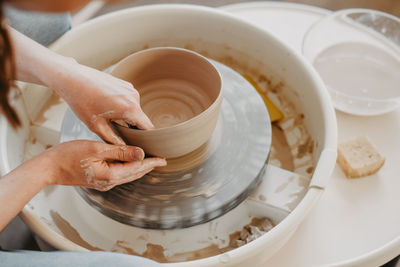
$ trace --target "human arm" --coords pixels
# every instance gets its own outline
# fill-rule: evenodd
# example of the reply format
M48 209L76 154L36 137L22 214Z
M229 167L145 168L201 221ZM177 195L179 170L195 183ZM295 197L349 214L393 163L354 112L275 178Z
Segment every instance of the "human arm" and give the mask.
M117 146L91 141L80 140L60 144L33 158L27 161L6 175L0 178L0 201L1 205L0 222L0 231L9 223L38 192L47 186L55 184L66 185L83 186L103 191L108 190L117 185L129 182L138 179L158 166L162 166L166 165L166 161L161 158L148 158L144 159L144 153L142 149L130 146Z
M138 93L131 84L127 82L92 68L77 63L74 59L62 56L42 46L13 29L9 27L9 31L12 39L18 80L39 84L52 88L67 102L77 116L94 132L107 142L120 145L124 144L123 140L112 130L109 124L110 120L123 120L142 129L150 129L154 127L151 122L142 110L140 106L140 97Z

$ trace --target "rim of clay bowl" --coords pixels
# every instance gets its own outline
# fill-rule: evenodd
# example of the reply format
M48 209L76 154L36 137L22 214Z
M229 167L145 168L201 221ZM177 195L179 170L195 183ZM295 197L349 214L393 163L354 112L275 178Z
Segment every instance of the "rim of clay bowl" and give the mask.
M199 58L205 62L207 62L216 73L219 78L220 83L220 87L218 95L216 98L204 111L188 120L179 123L171 126L165 127L146 130L140 129L136 129L125 126L120 124L116 122L113 122L114 125L138 132L155 133L155 134L159 132L184 126L207 115L221 103L223 96L223 81L220 73L213 63L207 58L196 52L187 49L176 47L164 46L166 47L158 47L150 48L136 52L126 57L119 61L111 71L110 74L114 76L113 73L120 65L129 60L136 55L156 50L173 50L191 54Z

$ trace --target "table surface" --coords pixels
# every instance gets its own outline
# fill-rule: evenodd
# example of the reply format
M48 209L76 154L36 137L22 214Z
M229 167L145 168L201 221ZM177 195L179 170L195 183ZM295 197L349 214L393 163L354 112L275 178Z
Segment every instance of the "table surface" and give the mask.
M291 241L275 256L270 261L271 267L281 263L292 264L298 255L315 259L329 258L328 251L321 248L320 242L344 248L353 247L361 253L366 252L370 249L367 244L360 246L354 245L364 243L364 239L372 235L381 245L385 245L394 236L400 236L399 216L391 216L398 213L393 207L400 180L396 178L398 172L386 166L396 166L396 150L392 149L400 144L396 139L390 139L400 132L400 112L395 112L390 114L372 118L362 118L338 113L339 140L343 140L358 134L368 132L369 135L387 157L385 166L378 175L356 180L347 180L339 168L335 169L331 180L321 200L298 230ZM296 0L279 2L292 2L309 4L331 9L338 9L355 7L362 8L371 8L380 10L400 16L400 1L394 0ZM7 249L34 249L38 248L32 243L32 237L18 217L0 235L0 245ZM107 5L101 9L98 15L122 8L146 4L163 3L167 1L155 0L134 0L119 4ZM227 0L171 0L167 2L174 2L218 6L247 1ZM391 129L388 138L381 138L383 129ZM323 222L330 226L324 228L329 232L322 232L318 229ZM381 199L387 194L392 198L386 198L388 206L382 205ZM288 253L294 252L293 257L287 257ZM305 239L310 240L308 245L303 243ZM16 238L15 232L21 233ZM393 140L393 142L385 142L385 140ZM350 238L342 239L343 235ZM319 257L314 257L317 253Z

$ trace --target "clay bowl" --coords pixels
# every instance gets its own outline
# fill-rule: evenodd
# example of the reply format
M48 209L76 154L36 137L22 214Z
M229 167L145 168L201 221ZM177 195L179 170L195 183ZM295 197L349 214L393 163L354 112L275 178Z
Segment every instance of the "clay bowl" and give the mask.
M119 123L114 123L116 129L128 144L143 148L146 154L168 158L174 158L182 156L196 150L208 140L215 128L219 115L220 108L223 96L221 76L215 67L204 57L194 52L180 48L166 47L159 47L140 51L129 56L119 62L111 72L112 75L132 83L139 92L141 97L141 106L156 128L151 130L134 129Z

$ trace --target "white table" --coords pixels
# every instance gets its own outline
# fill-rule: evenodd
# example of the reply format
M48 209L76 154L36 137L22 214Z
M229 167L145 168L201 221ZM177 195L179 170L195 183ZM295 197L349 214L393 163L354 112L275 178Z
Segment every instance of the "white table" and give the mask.
M400 152L400 110L386 115L371 117L359 117L337 112L339 142L360 135L368 135L386 158L385 164L378 174L358 179L347 179L337 165L325 191L319 202L302 224L289 242L276 254L269 260L267 266L304 266L327 265L350 266L378 266L385 263L400 254ZM270 32L288 44L300 53L303 36L311 24L331 12L327 10L303 5L275 2L256 2L226 6L222 8Z

